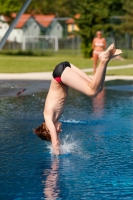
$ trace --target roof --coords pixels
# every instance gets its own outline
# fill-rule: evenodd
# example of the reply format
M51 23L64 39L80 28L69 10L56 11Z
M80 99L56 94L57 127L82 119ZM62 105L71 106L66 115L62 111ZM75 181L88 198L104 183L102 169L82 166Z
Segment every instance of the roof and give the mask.
M45 27L48 27L55 17L55 15L34 15L34 19L41 25Z
M7 21L7 24L10 20L10 18L8 16L4 15L3 16L5 20L6 23Z
M11 13L11 15L10 16L2 15L0 17L3 16L5 21L5 22L10 23L12 18L13 20L16 16L16 13Z
M20 18L16 26L14 27L17 28L22 28L31 16L31 14L23 14Z
M35 22L37 22L42 26L47 27L49 26L55 17L54 13L52 16L52 14L50 15L40 15L42 14L35 15L27 14L23 14L20 18L16 26L14 27L17 28L22 28L31 16L32 17L37 21ZM7 21L7 24L10 20L10 18L4 15L6 23ZM12 18L15 18L16 17L16 13L12 13Z
M73 19L76 18L76 19L80 18L80 14L76 14L74 17L74 18L71 18L66 21L67 24L72 24L76 21Z

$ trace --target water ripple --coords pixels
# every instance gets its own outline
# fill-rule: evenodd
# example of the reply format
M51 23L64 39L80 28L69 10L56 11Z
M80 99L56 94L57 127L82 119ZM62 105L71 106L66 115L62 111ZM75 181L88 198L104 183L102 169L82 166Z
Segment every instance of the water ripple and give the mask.
M63 200L87 199L94 200L113 199L122 200L133 200L133 174L132 170L133 162L133 127L132 118L133 114L132 107L132 92L106 90L103 97L98 97L95 101L81 94L75 92L75 96L70 90L67 107L62 118L63 126L63 131L61 134L62 147L61 145L61 156L55 157L52 152L51 144L47 142L42 141L34 135L32 129L42 122L43 117L42 114L43 107L41 99L46 99L44 93L37 94L37 98L29 95L17 98L15 97L0 99L0 160L0 200L27 200L34 199L38 200L42 199ZM38 103L38 97L41 104Z

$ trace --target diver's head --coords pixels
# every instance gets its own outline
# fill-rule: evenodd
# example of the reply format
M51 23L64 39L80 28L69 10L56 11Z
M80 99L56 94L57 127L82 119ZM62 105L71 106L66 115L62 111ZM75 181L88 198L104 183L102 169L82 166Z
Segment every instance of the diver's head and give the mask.
M33 129L34 133L40 138L43 139L41 140L51 141L51 137L50 132L47 127L44 121L38 128Z
M34 129L33 130L36 135L43 140L50 141L51 141L51 137L50 132L45 123L44 121L40 126ZM57 121L55 124L56 132L57 130L57 135L59 135L59 134L62 130L62 123Z

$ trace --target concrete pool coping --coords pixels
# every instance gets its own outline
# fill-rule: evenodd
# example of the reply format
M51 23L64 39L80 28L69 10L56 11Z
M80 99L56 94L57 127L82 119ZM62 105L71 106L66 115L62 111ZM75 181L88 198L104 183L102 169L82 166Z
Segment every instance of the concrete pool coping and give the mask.
M31 73L0 73L0 80L19 80L17 81L22 80L51 80L52 76L52 72L33 72ZM133 76L118 76L112 75L114 76L107 75L105 79L105 81L112 80L120 79L125 80L133 80ZM131 65L115 66L116 67L112 66L108 67L107 70L113 70L129 68L133 68L133 64L129 64ZM82 71L87 72L91 72L93 71L92 67L90 70L90 68L88 69L82 69ZM92 77L91 75L88 76Z
M48 90L50 85L50 81L52 77L52 72L35 72L31 73L14 73L16 74L10 73L0 73L0 97L3 97L14 96L22 89L26 88L26 90L27 91L22 94L26 94L26 92L29 94L31 94ZM105 81L118 80L133 80L133 76L106 76ZM117 69L129 68L133 68L133 65L126 65L126 66L108 67L108 70ZM93 69L83 69L84 72L92 72ZM91 75L88 76L92 77Z

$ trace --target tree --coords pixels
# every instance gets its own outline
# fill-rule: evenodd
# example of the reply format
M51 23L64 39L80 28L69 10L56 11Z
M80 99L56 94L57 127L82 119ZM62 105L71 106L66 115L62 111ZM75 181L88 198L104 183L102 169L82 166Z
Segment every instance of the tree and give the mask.
M70 0L55 0L57 1L49 0L44 0L46 1L38 0L32 0L32 1L28 8L27 9L27 13L40 14L54 14L59 17L61 17L70 16L72 12L73 14L73 9L74 1ZM22 2L23 2L23 0L19 0Z
M81 37L82 41L82 47L83 53L85 57L90 57L92 52L91 44L94 36L97 30L100 30L106 33L110 30L111 30L111 26L110 19L111 15L115 14L116 10L118 11L118 6L120 10L121 2L122 1L120 1L115 4L115 0L107 0L109 1L103 0L96 0L98 1L93 0L89 0L79 1L77 0L75 6L75 8L77 13L80 13L80 17L79 19L75 19L77 24L79 28L79 33Z
M124 0L123 1L123 9L125 13L125 14L121 19L122 22L120 26L120 30L124 33L128 33L132 35L133 35L133 1L129 0L124 1Z
M0 14L4 14L8 16L11 16L11 13L16 12L18 12L20 10L21 4L18 0L5 0L7 1L3 0L0 0Z
M117 45L118 44L123 40L126 48L128 49L132 49L132 44L133 28L133 2L129 0L125 1L126 0L121 0L121 6L119 10L121 10L115 15L117 16L112 16L111 21L113 29L113 35L115 39Z

